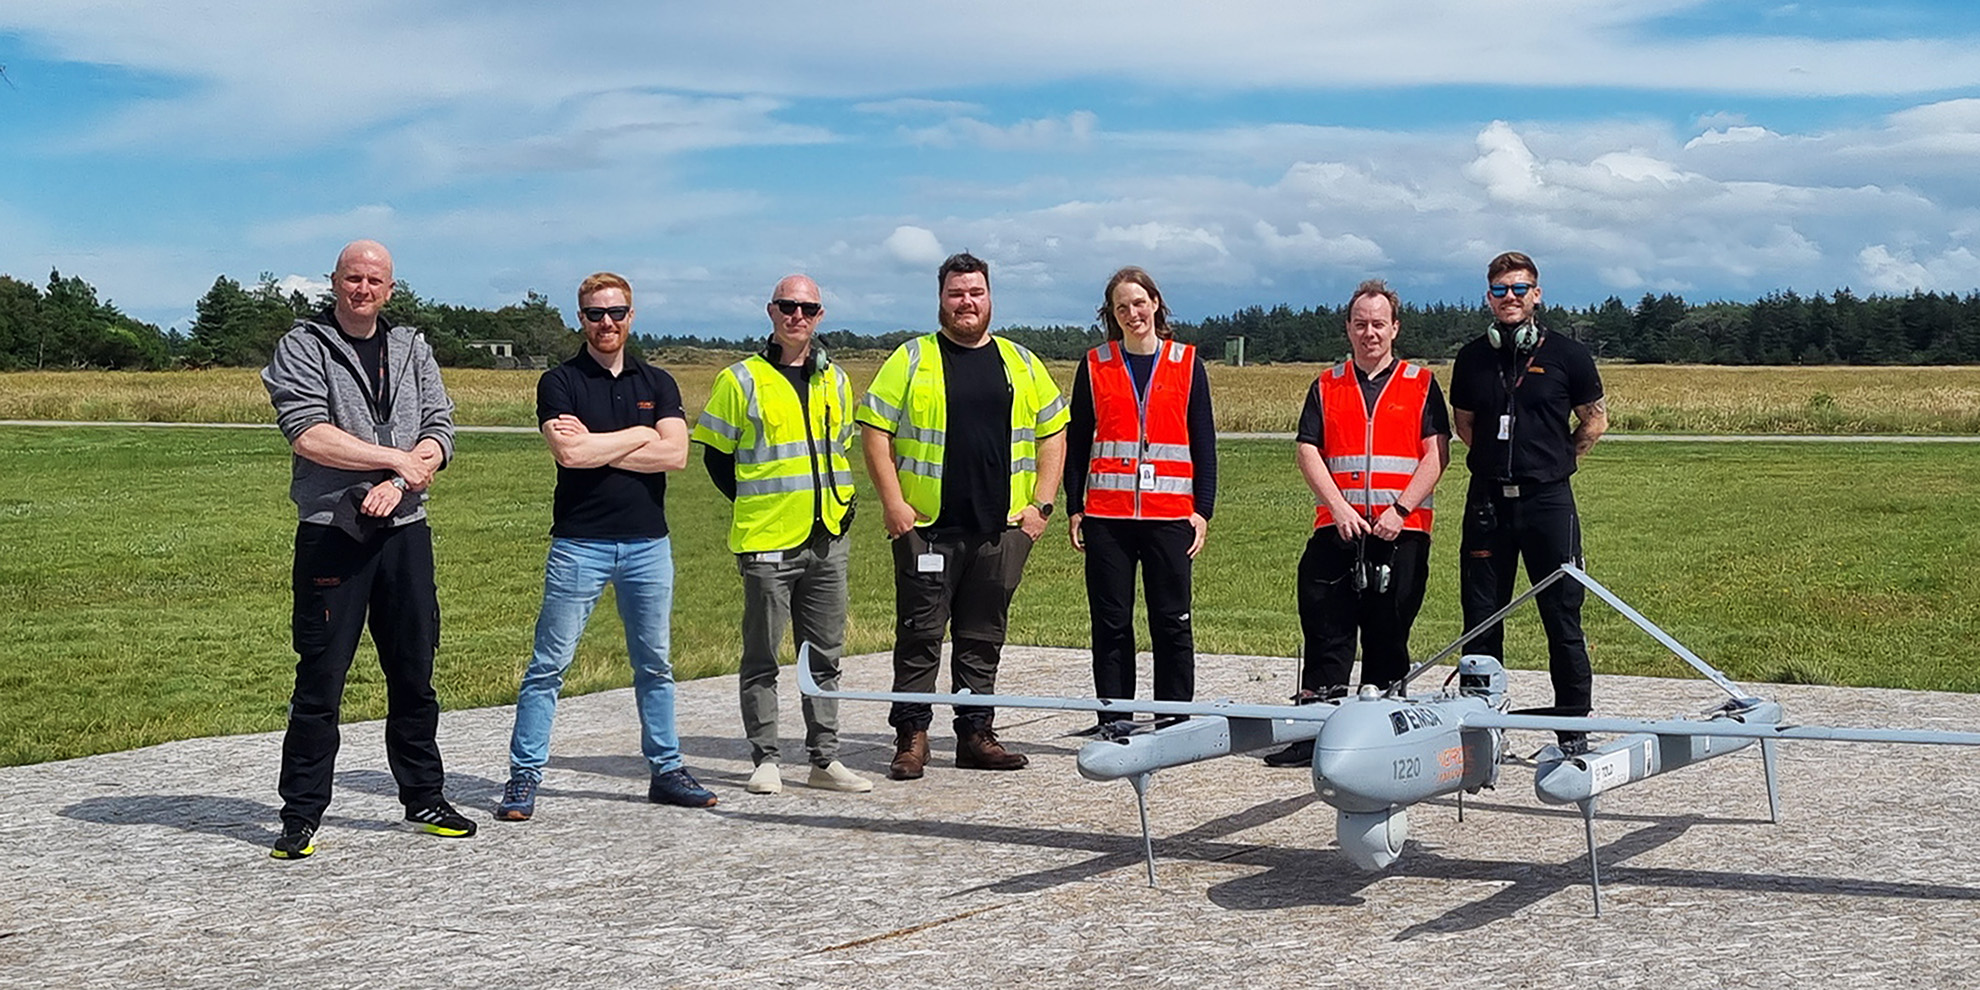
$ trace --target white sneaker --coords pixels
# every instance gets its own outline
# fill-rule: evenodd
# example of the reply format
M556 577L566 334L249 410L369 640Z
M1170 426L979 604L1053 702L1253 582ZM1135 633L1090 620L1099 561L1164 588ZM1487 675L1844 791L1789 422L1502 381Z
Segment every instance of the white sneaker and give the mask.
M812 767L807 782L810 787L828 790L851 793L864 793L872 790L874 784L844 766L840 761L834 760L824 767Z
M745 785L745 789L748 793L759 794L776 794L782 791L782 781L779 765L773 762L767 762L757 766Z

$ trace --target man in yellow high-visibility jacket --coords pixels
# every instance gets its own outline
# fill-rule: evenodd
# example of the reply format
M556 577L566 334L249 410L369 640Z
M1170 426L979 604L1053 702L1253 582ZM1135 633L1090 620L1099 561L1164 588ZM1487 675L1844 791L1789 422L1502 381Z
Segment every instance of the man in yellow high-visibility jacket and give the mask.
M793 274L779 281L766 308L773 330L762 352L720 371L691 439L704 445L704 460L713 483L734 503L729 542L743 580L742 652L739 673L742 721L756 767L744 788L750 793L771 794L782 791L777 718L778 652L788 627L797 642L810 642L812 672L828 689L838 682L848 603L848 524L852 521L854 492L847 447L853 433L851 389L845 372L831 364L813 338L824 311L818 285L809 277ZM802 702L812 788L859 793L873 785L839 762L837 700L806 697Z
M1068 404L1042 365L1026 348L990 334L991 303L988 264L966 253L949 257L938 271L940 331L904 342L879 370L855 418L865 429L864 452L893 546L897 608L893 690L926 693L935 689L945 628L953 633L952 688L992 694L1011 600L1030 549L1046 528L1064 465ZM996 738L991 707L956 707L956 767L1012 771L1026 766L1027 757L1008 751ZM920 778L928 759L929 705L895 703L888 719L898 734L889 776L901 780Z

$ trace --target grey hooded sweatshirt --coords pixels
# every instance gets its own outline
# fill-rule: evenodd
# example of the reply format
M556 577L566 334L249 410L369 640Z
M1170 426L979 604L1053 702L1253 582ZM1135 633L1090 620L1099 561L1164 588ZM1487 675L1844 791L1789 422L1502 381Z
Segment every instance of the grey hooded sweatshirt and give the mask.
M452 459L454 443L453 404L445 392L431 347L416 329L379 322L379 332L386 334L387 395L374 406L369 383L354 351L326 314L296 320L291 330L278 341L273 356L260 375L275 409L278 427L291 445L310 427L326 422L360 439L410 450L422 439L433 438L443 450L443 466ZM291 494L302 522L331 526L339 501L392 477L386 471L350 471L324 466L298 455L293 456ZM424 493L408 493L385 524L397 527L426 517Z

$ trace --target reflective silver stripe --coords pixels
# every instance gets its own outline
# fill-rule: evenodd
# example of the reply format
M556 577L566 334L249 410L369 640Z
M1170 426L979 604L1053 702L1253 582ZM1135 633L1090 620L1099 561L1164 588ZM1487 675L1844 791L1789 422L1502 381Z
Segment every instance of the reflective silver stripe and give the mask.
M1385 508L1399 500L1403 491L1399 489L1374 489L1372 493L1356 488L1341 491L1345 499L1350 505L1361 506L1373 505ZM1434 495L1427 498L1412 511L1435 510ZM1316 498L1316 506L1325 504Z
M1107 472L1088 474L1087 490L1132 491L1135 487L1135 477L1129 474Z
M1351 472L1413 474L1420 463L1417 459L1401 457L1381 456L1362 457L1358 456L1324 458L1331 473Z
M756 425L760 437L762 430L762 419L757 382L747 366L746 362L739 362L730 368L737 380L746 403L746 414L751 423Z
M805 441L794 441L780 444L737 450L736 459L738 464L760 464L789 459L809 458L811 451L811 445Z
M1419 367L1405 362L1403 366L1403 373L1402 377L1406 379L1413 379L1419 375L1422 371Z
M897 470L933 480L940 480L942 476L942 464L911 458L897 456L895 460Z
M1185 444L1156 444L1152 443L1147 446L1146 458L1158 460L1188 462L1192 460L1189 446Z
M1193 492L1193 484L1190 480L1172 477L1156 477L1152 493L1163 494L1186 494Z
M909 339L905 344L908 360L906 380L910 387L918 371L922 358L922 338L917 337Z
M1185 347L1181 342L1171 341L1169 345L1169 360L1176 362L1180 362L1184 359Z
M1036 430L1032 427L1019 426L1012 428L1012 443L1036 443Z
M1026 472L1035 472L1037 468L1037 463L1035 458L1016 458L1013 462L1013 473Z
M1093 456L1107 458L1130 459L1135 459L1139 457L1138 444L1132 441L1102 441L1093 445Z
M945 446L946 440L945 431L929 428L921 428L909 422L902 422L896 434L897 439L913 441L938 446Z
M898 424L901 420L903 415L902 410L880 399L870 391L863 400L863 405L876 414L885 422L889 424Z
M789 493L809 491L813 488L812 480L809 474L762 479L744 480L738 479L736 487L738 497Z
M836 488L851 488L854 484L852 474L848 471L833 469L829 475L829 484Z
M1107 344L1093 350L1098 362L1103 364L1110 363L1114 360L1114 350L1111 344Z
M1038 420L1041 424L1049 421L1067 408L1068 400L1062 393L1039 412Z
M742 433L742 428L732 425L709 412L703 411L697 423L698 427L717 434L732 442L739 440Z

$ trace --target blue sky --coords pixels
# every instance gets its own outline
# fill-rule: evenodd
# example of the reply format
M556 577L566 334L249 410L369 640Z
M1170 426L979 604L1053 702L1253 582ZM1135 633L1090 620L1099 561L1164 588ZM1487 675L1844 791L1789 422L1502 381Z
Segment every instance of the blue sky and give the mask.
M180 327L217 275L319 286L344 241L373 236L394 249L400 279L441 302L495 307L540 290L570 313L574 285L591 270L619 270L634 282L642 332L755 336L767 328L761 304L781 274L805 270L823 285L832 329L932 328L936 263L965 248L992 261L998 324L1088 322L1108 273L1126 263L1150 269L1177 315L1192 320L1248 305L1340 303L1362 277L1387 276L1411 302L1476 298L1489 256L1508 248L1535 255L1553 304L1676 291L1695 301L1750 298L1772 290L1973 291L1980 281L1980 14L1971 3L1784 4L1647 0L1344 3L1006 2L997 4L751 3L295 2L9 0L0 7L0 142L0 272L41 283L51 267L84 277L131 315Z

